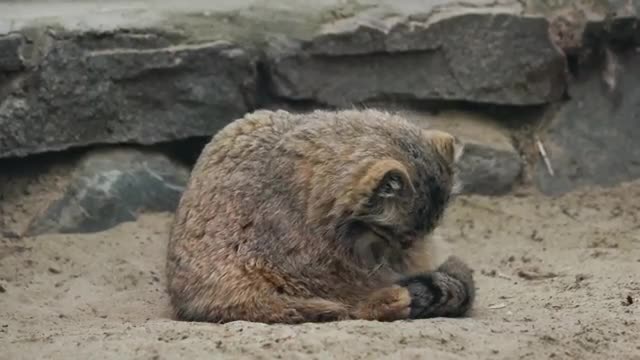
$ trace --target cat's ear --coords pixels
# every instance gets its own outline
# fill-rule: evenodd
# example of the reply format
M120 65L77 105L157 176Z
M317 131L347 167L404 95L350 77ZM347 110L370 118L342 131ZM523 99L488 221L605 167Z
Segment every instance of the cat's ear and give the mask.
M342 213L346 212L356 216L379 216L383 214L389 214L389 209L396 209L397 201L411 199L416 190L413 186L410 175L405 165L394 159L381 159L364 165L355 173L351 184L346 188L344 193L336 199L334 209Z
M411 195L415 191L412 184L409 174L405 166L398 161L390 159L384 159L376 162L367 169L365 173L360 179L357 187L362 195L369 201L376 201Z
M464 153L464 144L455 136L447 132L431 129L426 129L422 131L424 136L435 151L441 155L445 160L451 164L454 164L458 162Z
M451 194L454 195L458 194L463 190L464 186L459 176L459 172L456 166L464 152L464 144L455 136L447 132L433 129L423 129L423 134L430 146L448 162L454 170L451 188Z

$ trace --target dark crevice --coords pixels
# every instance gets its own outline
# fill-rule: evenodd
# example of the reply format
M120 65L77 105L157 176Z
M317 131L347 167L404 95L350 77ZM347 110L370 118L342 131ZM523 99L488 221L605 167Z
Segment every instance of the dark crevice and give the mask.
M311 111L315 109L332 109L334 108L309 99L292 99L279 96L274 89L273 81L268 64L264 59L264 55L262 55L263 60L258 61L256 67L257 73L256 108L274 110L280 109L295 112L304 112Z
M271 88L272 84L271 78L269 72L268 65L264 61L260 60L256 64L256 106L257 108L263 107L267 104L273 102L273 92Z
M94 150L111 148L124 149L128 148L154 152L163 154L175 161L189 167L193 166L203 149L210 140L210 136L192 137L180 140L156 143L151 145L142 145L134 143L104 143L81 146L76 146L66 149L41 153L31 154L24 157L16 157L0 158L0 168L6 174L17 171L21 168L40 168L42 164L69 163L75 161L84 155ZM25 165L26 161L31 164Z
M0 102L6 99L11 93L15 91L15 82L19 80L21 76L25 76L25 72L20 71L10 72L0 72Z
M579 76L580 60L580 55L578 54L567 54L566 58L567 64L567 68L569 72L569 73L572 77L576 77Z
M203 149L211 139L210 135L203 137L191 137L186 139L164 143L157 144L147 147L149 148L163 153L174 160L179 162L191 168L194 166Z
M536 122L539 117L545 110L548 104L519 106L511 105L503 105L454 100L430 100L404 99L399 97L387 96L389 97L379 98L361 103L359 107L374 107L387 108L387 107L412 110L430 113L436 115L442 112L455 110L456 111L468 112L480 114L495 119L503 126L509 129L518 129Z

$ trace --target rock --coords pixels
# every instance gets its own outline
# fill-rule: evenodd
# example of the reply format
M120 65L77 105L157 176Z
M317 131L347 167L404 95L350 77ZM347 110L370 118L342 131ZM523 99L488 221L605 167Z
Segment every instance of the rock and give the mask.
M62 186L51 186L51 190L59 188L57 197L45 205L40 213L36 214L26 230L26 235L36 235L46 233L86 233L102 231L127 221L134 221L140 213L174 211L189 178L189 169L161 154L133 149L104 149L89 152L80 159L68 179Z
M103 4L105 12L96 12L93 2L73 5L74 10L50 16L50 4L0 4L0 13L6 14L0 28L16 34L0 36L0 94L0 158L19 157L91 145L123 143L152 144L200 136L209 137L226 124L270 100L293 102L335 107L385 98L436 100L520 105L545 104L559 99L565 91L565 61L560 51L550 42L546 17L523 14L516 0L466 2L440 0L423 3L407 0L355 3L331 0L301 5L285 1L261 6L248 2L164 4L153 7ZM264 72L257 73L260 52L264 52ZM4 81L3 71L21 69ZM213 40L230 38L233 42Z
M0 36L0 73L7 72L13 72L21 70L23 67L23 61L20 54L20 47L22 46L23 40L22 36L18 34L12 34L4 36Z
M198 136L209 136L234 119L240 117L254 107L256 73L254 59L242 49L229 43L220 41L191 45L178 45L154 49L119 48L91 50L81 47L77 43L87 43L86 39L75 41L71 39L51 40L46 52L36 67L15 81L6 98L0 98L0 158L26 155L60 150L92 144L127 143L150 144Z
M483 144L470 141L466 145L465 153L462 158L460 166L461 170L461 177L463 184L463 193L468 193L486 195L503 195L511 191L518 179L522 171L522 162L517 152L513 148L509 149L497 149L491 146L494 144Z
M523 161L508 136L495 120L484 116L470 113L448 111L433 115L418 112L404 111L400 113L410 120L416 122L422 126L447 131L459 137L465 145L465 150L460 161L460 179L463 185L463 194L500 195L508 193L518 181L523 169Z
M328 105L341 107L389 97L417 100L451 100L498 104L523 105L543 104L559 100L565 92L565 62L563 56L550 40L548 32L548 21L542 16L523 16L509 8L475 7L464 8L459 5L445 11L407 16L368 16L364 14L327 24L317 35L309 40L297 40L290 37L274 37L267 48L268 70L274 91L278 96L293 100L312 100Z
M640 129L638 125L640 104L640 88L637 84L640 80L640 54L634 52L618 53L610 60L615 61L616 65L599 62L590 65L592 69L585 69L570 87L571 100L556 113L550 124L539 136L545 145L555 176L550 175L541 159L537 162L534 174L534 182L545 194L558 195L583 186L593 185L600 186L609 186L640 177Z

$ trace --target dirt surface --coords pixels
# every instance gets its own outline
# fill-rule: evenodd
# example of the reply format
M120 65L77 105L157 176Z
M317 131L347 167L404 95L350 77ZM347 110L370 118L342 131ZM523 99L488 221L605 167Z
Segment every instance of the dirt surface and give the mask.
M640 359L640 183L636 182L606 190L586 189L554 200L533 194L496 198L474 196L457 199L438 234L444 249L442 256L455 252L470 262L476 271L478 297L473 316L462 319L438 319L389 323L357 321L293 326L272 326L239 322L223 325L177 322L168 318L167 298L164 288L164 257L169 215L144 216L135 223L127 223L109 231L91 235L51 236L23 239L1 239L0 247L0 359L128 359L211 358L310 359Z

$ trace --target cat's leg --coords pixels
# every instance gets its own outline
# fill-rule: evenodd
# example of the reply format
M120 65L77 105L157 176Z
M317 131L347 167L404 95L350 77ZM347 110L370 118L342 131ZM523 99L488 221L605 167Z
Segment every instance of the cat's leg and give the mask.
M349 309L346 305L338 302L317 298L309 298L305 299L288 299L289 306L297 312L304 320L304 322L326 322L346 320L352 318L350 314Z
M344 320L350 317L356 319L384 321L392 321L413 318L425 318L441 316L453 317L462 316L468 313L472 306L475 298L475 286L471 269L459 258L451 256L433 272L409 276L401 280L395 285L387 287L374 291L346 313L347 308L343 304L321 299L304 299L290 302L292 308L307 321L315 322Z
M346 320L352 318L347 306L337 302L316 298L296 298L273 296L254 296L240 301L228 301L224 303L208 302L201 301L196 307L192 301L189 307L177 308L176 316L179 320L222 323L234 321L244 321L275 324L296 324L308 322L324 322Z

